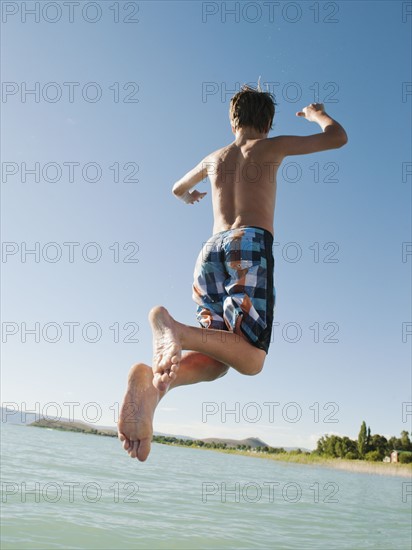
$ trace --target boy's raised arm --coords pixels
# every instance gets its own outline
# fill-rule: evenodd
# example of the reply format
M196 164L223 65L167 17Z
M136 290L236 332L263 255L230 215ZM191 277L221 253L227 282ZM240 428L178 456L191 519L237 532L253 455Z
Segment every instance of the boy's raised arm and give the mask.
M189 192L189 190L202 180L207 177L207 165L204 159L199 164L174 184L172 191L175 196L188 204L192 204L199 201L201 199L208 193L205 192L201 193L196 190Z
M323 104L311 104L304 108L295 115L303 117L310 122L316 122L324 132L307 136L281 136L270 138L277 151L285 156L294 155L308 154L325 150L339 148L346 144L348 140L347 134L342 126L325 112Z

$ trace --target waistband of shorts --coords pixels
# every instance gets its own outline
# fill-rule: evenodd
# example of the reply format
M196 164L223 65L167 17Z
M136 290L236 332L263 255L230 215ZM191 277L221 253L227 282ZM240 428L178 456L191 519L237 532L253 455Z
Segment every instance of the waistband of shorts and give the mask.
M258 226L254 226L249 225L245 226L241 226L227 230L215 233L211 236L215 237L214 236L222 235L225 233L229 233L239 229L253 229L258 231L256 232L266 235L272 239L274 239L274 238L271 232L264 228Z

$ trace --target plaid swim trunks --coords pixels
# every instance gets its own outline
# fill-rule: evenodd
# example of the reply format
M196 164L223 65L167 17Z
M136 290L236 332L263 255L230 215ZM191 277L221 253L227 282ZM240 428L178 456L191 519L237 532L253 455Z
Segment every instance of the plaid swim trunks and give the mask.
M268 353L270 343L276 295L273 279L274 261L272 250L273 237L270 232L260 227L246 226L217 233L212 236L204 245L197 259L194 273L193 292L192 297L197 305L196 317L202 327L230 331L234 330L238 316L242 316L240 327L243 333L250 343Z

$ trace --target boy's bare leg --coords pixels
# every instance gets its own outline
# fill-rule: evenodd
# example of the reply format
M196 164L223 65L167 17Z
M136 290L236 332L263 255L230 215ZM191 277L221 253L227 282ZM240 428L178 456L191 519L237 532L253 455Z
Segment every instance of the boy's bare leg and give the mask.
M240 317L234 332L193 327L182 324L173 319L165 308L161 306L157 306L150 311L149 319L152 326L154 353L153 360L154 384L160 391L164 391L175 378L178 371L181 349L192 350L206 354L218 361L230 366L242 374L253 375L261 371L266 356L266 352L250 344L243 335L240 329Z
M143 363L135 365L130 369L127 388L120 412L118 424L119 439L123 442L123 447L131 457L144 461L149 454L153 432L153 420L154 412L159 402L167 392L156 389L153 384L153 369ZM224 375L229 367L212 358L197 352L189 352L181 358L180 368L175 378L170 384L169 389L183 385L193 384L204 381L211 381Z

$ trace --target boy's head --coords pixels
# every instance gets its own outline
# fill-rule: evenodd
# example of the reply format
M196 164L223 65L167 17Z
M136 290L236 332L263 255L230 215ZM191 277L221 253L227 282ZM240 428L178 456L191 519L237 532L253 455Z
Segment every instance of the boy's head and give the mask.
M243 85L240 91L231 98L229 114L231 124L235 131L244 127L251 127L262 133L268 133L272 126L273 119L275 114L275 103L273 95L268 92L262 92L259 85L257 89L252 88L247 85Z

